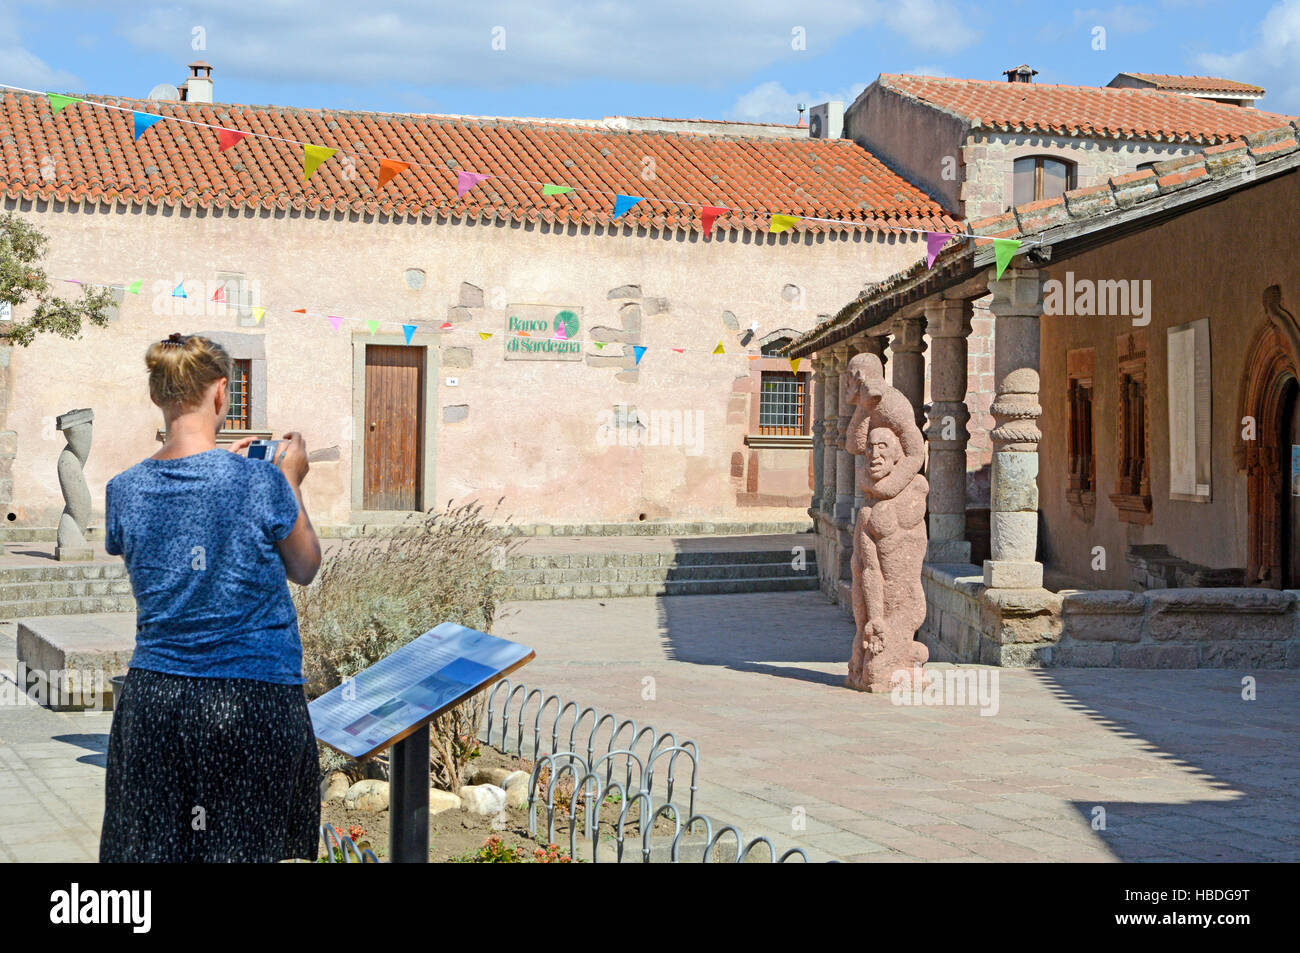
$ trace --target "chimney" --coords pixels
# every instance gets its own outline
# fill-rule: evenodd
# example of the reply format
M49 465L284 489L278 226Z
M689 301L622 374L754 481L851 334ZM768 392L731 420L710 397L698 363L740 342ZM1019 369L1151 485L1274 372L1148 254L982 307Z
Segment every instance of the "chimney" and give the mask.
M1033 69L1025 64L1014 68L1002 71L1007 78L1008 82L1029 84L1033 82L1032 77L1038 74L1038 71Z
M204 61L196 61L189 64L190 76L180 87L182 101L192 102L213 103L213 82L211 78L212 66Z

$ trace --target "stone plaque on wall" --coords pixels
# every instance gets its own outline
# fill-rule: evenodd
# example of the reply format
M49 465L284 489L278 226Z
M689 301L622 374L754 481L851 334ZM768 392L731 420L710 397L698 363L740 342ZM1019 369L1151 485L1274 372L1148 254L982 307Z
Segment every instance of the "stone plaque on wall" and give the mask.
M507 307L505 329L505 359L513 360L579 361L582 357L582 345L580 337L582 326L582 309L578 307L531 304L520 304Z
M1210 424L1211 394L1209 332L1208 318L1168 329L1168 380L1170 443L1170 499L1192 502L1211 502Z

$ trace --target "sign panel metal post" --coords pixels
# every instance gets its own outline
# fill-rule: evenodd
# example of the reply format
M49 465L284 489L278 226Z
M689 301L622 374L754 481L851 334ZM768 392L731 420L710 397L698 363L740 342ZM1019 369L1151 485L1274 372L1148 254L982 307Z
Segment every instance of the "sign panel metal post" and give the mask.
M394 863L427 863L429 838L430 744L430 728L428 722L392 747L390 757L390 815L389 850L390 861Z

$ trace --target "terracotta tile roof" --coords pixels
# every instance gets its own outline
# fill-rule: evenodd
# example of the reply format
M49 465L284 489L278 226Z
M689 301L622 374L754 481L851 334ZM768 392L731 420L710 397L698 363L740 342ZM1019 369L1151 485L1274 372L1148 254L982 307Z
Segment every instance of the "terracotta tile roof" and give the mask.
M699 229L699 210L661 200L675 200L751 211L718 218L715 228L767 231L771 213L843 219L859 224L848 226L806 221L798 227L819 232L898 226L953 231L955 223L934 200L849 140L778 139L608 130L558 122L468 121L464 118L199 103L164 103L104 97L83 97L98 102L340 149L305 184L302 179L302 146L249 136L231 149L218 153L216 131L174 122L159 122L134 142L131 112L73 103L54 117L44 95L8 92L0 103L0 192L11 198L196 207L348 210L386 216L449 219L503 219L603 225L612 221L613 195L580 192L546 197L540 191L545 182L646 197L615 223L622 228ZM376 192L378 159L358 157L353 168L342 158L352 152L416 163ZM457 170L496 174L458 200L455 193Z
M1002 214L969 223L969 232L983 237L1053 241L1052 229L1064 226L1084 226L1096 232L1111 227L1108 219L1122 212L1146 213L1145 204L1154 212L1167 211L1167 204L1155 201L1200 185L1216 194L1254 183L1260 176L1300 167L1300 119L1290 124L1246 136L1244 140L1208 147L1202 153L1156 163L1152 170L1144 170L1113 177L1101 185L1067 191L1062 197L1019 205ZM967 240L948 244L928 269L924 258L903 270L868 286L837 313L791 342L781 353L801 358L886 321L895 311L960 282L989 266L994 243ZM1204 192L1192 196L1203 200Z
M1173 90L1204 92L1215 92L1233 94L1254 94L1262 97L1266 91L1261 87L1223 78L1214 77L1126 72L1119 75L1132 77L1154 84L1157 88Z
M963 80L884 74L877 80L880 86L968 121L971 127L1008 132L1037 132L1073 136L1206 143L1220 143L1285 124L1291 117L1150 89L1072 86L980 80Z

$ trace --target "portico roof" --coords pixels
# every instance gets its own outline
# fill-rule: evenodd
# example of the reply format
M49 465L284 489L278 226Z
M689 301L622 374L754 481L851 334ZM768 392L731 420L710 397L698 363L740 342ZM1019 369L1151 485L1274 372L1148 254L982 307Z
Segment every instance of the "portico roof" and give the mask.
M1004 214L972 222L969 231L981 237L1016 239L1034 243L1023 248L1017 260L1037 264L1061 260L1224 198L1226 194L1300 167L1300 125L1300 121L1248 136L1243 140L1206 148L1201 154L1156 163L1154 168L1114 177L1100 185L1072 190L1058 198L1019 205ZM792 357L804 357L886 323L901 309L970 281L995 264L994 242L968 239L952 243L938 254L932 269L921 259L908 268L868 286L834 315L793 341L782 353Z

